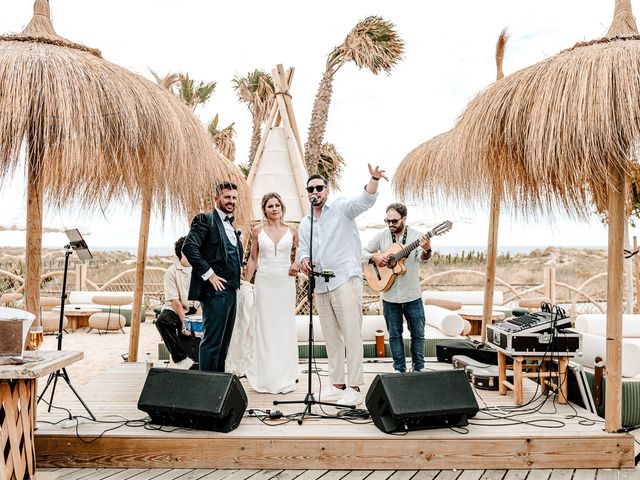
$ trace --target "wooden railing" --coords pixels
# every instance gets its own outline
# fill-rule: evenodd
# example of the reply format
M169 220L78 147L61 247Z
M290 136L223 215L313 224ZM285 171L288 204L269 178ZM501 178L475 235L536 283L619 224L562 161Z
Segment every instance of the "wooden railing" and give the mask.
M554 267L547 267L544 272L542 284L511 284L498 277L495 282L496 291L502 291L505 304L511 304L521 300L543 296L550 298L552 302L562 305L572 314L594 312L606 313L606 272L594 275L577 287L556 280ZM421 290L480 290L484 289L485 273L477 270L455 269L426 276L420 283ZM135 279L135 269L128 269L116 275L101 285L91 280L83 271L77 269L68 271L68 290L77 289L99 291L133 291ZM147 267L145 271L144 295L147 303L160 303L164 302L163 280L166 269L159 267ZM57 270L41 275L41 289L43 295L55 296L61 293L63 271ZM22 292L24 288L24 279L20 276L0 269L0 293L9 292ZM308 313L307 298L307 281L304 275L299 274L296 284L297 290L296 314ZM368 311L379 311L379 295L374 292L365 293L363 303Z

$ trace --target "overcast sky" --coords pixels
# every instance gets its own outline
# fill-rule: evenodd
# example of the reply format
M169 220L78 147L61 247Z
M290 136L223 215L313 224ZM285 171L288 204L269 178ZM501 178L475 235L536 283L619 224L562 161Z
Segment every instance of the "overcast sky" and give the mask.
M342 40L359 19L377 14L394 23L406 44L406 54L391 75L376 75L349 64L337 73L325 140L335 144L347 163L341 195L353 195L368 179L367 162L385 166L391 175L404 156L422 142L452 127L455 119L471 97L495 79L495 42L502 28L507 27L511 35L503 66L505 75L539 61L579 42L605 35L613 13L614 0L461 0L433 1L327 0L315 3L291 0L227 2L200 0L51 0L52 20L57 33L69 39L101 50L104 58L150 78L149 67L161 74L169 72L188 72L192 78L218 82L211 102L196 112L205 123L218 112L223 126L235 121L237 159L244 162L248 153L251 130L249 110L238 102L230 80L255 68L270 70L278 63L297 68L292 87L293 104L304 143L314 97L328 53ZM553 223L517 221L508 211L502 216L499 243L503 245L606 245L606 229L597 221L575 223L558 216ZM45 226L77 227L90 232L89 242L96 246L134 246L138 240L139 208L122 204L91 216L79 212L47 210ZM445 240L450 245L486 245L488 216L486 207L481 205L472 210L434 210L428 205L410 207L410 218L430 224L451 217L455 227ZM0 224L24 223L24 180L21 174L1 191ZM32 0L0 1L0 33L17 33L30 21L32 10ZM149 245L154 246L170 245L176 237L187 232L186 219L153 219ZM382 220L385 205L393 200L389 184L382 183L379 203L359 220L364 225ZM0 245L24 245L24 232L0 232ZM65 240L62 234L46 234L44 246L61 246ZM635 1L636 13L640 10L640 2Z

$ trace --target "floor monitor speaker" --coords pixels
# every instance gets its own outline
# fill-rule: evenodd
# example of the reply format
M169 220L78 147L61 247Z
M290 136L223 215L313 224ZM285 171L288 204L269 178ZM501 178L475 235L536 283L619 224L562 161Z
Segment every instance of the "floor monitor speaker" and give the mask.
M366 405L374 423L381 431L388 433L435 428L463 426L468 425L468 418L473 416L478 412L479 408L472 389L463 370L459 370L383 374L377 375L370 386L366 399Z
M138 408L150 416L152 423L165 426L174 426L222 432L228 432L238 427L247 406L247 396L237 376L232 374L201 371L160 368L152 368L149 372L138 402Z

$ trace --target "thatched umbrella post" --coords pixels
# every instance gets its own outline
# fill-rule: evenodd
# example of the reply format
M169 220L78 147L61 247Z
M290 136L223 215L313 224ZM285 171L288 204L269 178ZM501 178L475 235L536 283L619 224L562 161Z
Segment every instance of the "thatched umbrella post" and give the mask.
M481 335L481 341L483 344L486 340L486 328L491 322L493 310L493 299L495 286L497 255L498 232L500 212L501 194L501 186L496 184L491 189L489 228L488 234L486 268Z
M36 316L34 325L40 325L40 276L42 241L43 184L41 173L37 169L37 153L31 143L27 149L27 206L25 268L25 308Z
M610 179L608 193L609 222L608 235L608 246L607 311L606 367L607 373L605 404L605 429L609 432L617 432L621 426L621 404L622 400L621 369L622 343L623 282L623 271L624 225L628 220L625 213L625 189L626 177L625 172L613 162L609 162L609 173Z
M137 361L139 342L141 316L145 314L143 303L144 286L145 268L147 260L147 253L152 201L152 194L149 188L143 190L142 207L136 263L136 271L133 306L131 321L131 325L129 351L129 361L133 362Z
M481 330L481 342L485 343L487 326L492 323L493 301L496 272L498 234L502 188L499 182L492 181L490 208L489 230L488 233L486 266L482 321ZM496 66L497 70L496 79L498 81L504 77L503 66L504 53L508 37L505 29L500 34L496 47Z

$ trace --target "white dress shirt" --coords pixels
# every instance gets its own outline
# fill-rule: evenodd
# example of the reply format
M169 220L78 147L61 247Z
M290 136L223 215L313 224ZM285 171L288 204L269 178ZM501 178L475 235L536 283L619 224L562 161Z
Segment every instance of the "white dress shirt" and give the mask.
M327 281L322 277L316 277L315 292L322 293L333 290L344 284L352 277L362 277L361 258L361 243L358 229L355 221L356 217L373 206L377 198L377 194L371 194L364 190L352 199L339 198L324 204L320 217L314 220L313 227L313 260L316 265L315 272L320 269L333 271L335 276ZM299 240L298 257L300 261L310 257L309 240L312 209L310 213L301 220L299 228Z

